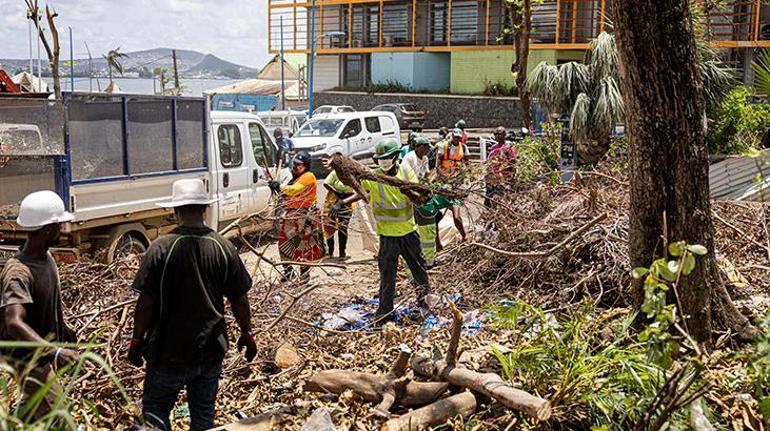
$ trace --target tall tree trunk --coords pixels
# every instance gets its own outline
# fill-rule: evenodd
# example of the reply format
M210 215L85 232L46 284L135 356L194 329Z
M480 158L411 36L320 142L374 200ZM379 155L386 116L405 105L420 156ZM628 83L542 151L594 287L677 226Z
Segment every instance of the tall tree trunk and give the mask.
M52 49L47 49L52 76L55 96L58 100L62 100L61 79L61 74L59 66L60 60L60 44L58 31L54 20L57 15L54 11L53 13L46 5L46 15L48 24L52 37ZM70 90L74 92L74 89Z
M683 277L678 289L679 305L686 328L695 339L701 342L709 342L715 323L739 331L746 330L749 321L734 308L719 274L714 253L714 240L709 191L705 107L701 82L697 66L692 17L688 0L614 0L613 15L619 50L621 86L625 104L630 153L629 167L631 184L629 251L632 267L649 266L653 258L665 255L663 238L673 241L684 240L691 244L701 244L709 250L707 255L699 259L696 268L689 276ZM637 286L635 296L638 308L643 298L641 286ZM674 292L670 292L669 303L677 303Z
M516 75L515 80L521 107L523 127L530 127L530 122L532 117L531 108L531 97L530 92L526 84L528 69L528 65L529 47L531 32L532 0L517 0L509 3L509 11L514 33L514 47L515 59L510 71Z

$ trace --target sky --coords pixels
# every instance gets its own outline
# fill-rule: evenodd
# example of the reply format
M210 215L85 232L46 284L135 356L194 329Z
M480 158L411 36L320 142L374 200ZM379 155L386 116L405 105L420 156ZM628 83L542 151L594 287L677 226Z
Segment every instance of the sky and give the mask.
M267 52L267 0L39 0L41 8L46 4L53 7L59 15L56 20L62 40L62 58L69 58L69 45L66 34L68 26L72 27L76 59L87 57L84 40L95 57L117 47L126 52L163 47L194 50L205 53L210 53L225 60L249 67L262 67L269 59ZM0 0L0 58L19 59L29 58L27 22L25 16L26 7L24 0Z

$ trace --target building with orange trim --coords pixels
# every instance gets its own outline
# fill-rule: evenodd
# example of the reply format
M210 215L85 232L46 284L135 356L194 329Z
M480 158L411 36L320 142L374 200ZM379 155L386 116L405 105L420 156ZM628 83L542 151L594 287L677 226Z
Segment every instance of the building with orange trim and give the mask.
M371 83L396 82L413 90L450 91L458 94L483 92L488 85L499 84L510 86L514 82L509 68L514 59L509 17L504 0L316 0L314 8L316 48L314 81L315 92L340 87L361 87ZM582 59L591 39L611 25L605 16L611 0L544 0L534 8L530 61L530 68L543 61L554 64ZM725 0L707 10L707 37L715 47L722 48L725 59L742 72L745 80L751 80L750 64L757 49L770 47L770 7L765 0ZM269 0L269 52L278 54L281 44L281 20L283 16L283 44L285 53L308 55L310 46L311 0Z

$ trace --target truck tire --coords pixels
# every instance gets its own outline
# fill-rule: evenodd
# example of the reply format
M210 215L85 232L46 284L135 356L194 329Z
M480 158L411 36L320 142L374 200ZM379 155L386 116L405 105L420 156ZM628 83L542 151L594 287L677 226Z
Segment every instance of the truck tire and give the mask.
M132 279L135 275L141 262L141 258L147 250L147 246L139 236L131 232L121 236L112 254L112 260L111 264L115 265L115 273L121 277L127 279Z
M132 223L113 227L107 235L107 239L99 244L99 248L103 249L103 262L106 264L111 264L119 258L124 259L130 255L134 255L140 257L148 248L150 241L146 233L144 226L138 223Z

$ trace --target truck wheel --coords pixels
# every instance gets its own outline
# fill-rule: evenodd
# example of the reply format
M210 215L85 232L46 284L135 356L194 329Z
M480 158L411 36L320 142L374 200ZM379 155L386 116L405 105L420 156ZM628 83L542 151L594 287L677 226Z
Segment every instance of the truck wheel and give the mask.
M135 235L131 233L125 233L119 240L114 250L111 263L115 265L115 270L117 274L124 278L133 278L140 264L142 255L146 252L147 248L146 244L139 238Z

